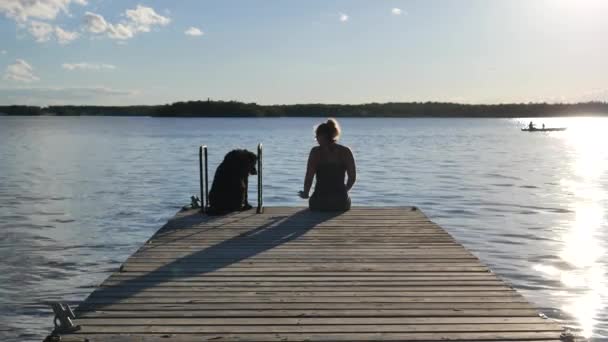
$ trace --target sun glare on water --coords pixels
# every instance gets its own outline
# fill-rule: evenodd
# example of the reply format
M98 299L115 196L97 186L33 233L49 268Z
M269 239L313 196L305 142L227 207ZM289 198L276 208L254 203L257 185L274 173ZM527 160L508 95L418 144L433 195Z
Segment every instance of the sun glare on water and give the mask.
M578 321L581 336L591 338L599 314L605 309L605 303L608 298L608 290L606 286L606 266L602 263L605 253L600 237L606 227L604 207L608 198L601 181L608 170L608 136L605 132L608 121L595 118L579 118L565 121L557 120L551 124L568 126L568 130L560 135L568 149L567 153L563 157L571 160L571 170L569 175L561 179L561 187L571 200L568 207L574 212L573 219L561 230L562 249L559 256L563 264L557 267L549 265L536 265L535 269L546 276L559 279L570 298L561 309Z

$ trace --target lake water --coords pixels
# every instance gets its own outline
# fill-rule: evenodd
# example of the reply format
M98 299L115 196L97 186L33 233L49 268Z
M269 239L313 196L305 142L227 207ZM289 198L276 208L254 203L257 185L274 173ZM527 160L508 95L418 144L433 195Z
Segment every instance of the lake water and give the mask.
M52 329L52 315L44 301L59 300L77 305L182 206L189 203L189 196L198 193L198 145L207 143L212 173L227 151L239 147L254 150L258 142L264 142L265 205L307 205L296 194L301 189L308 150L314 145L313 125L322 119L216 119L81 117L0 117L0 341L41 340ZM417 205L547 315L597 341L608 336L607 244L608 178L608 119L600 118L534 119L550 126L567 126L566 132L540 133L520 132L526 119L341 119L344 131L342 142L353 149L358 165L358 180L351 194L354 205Z

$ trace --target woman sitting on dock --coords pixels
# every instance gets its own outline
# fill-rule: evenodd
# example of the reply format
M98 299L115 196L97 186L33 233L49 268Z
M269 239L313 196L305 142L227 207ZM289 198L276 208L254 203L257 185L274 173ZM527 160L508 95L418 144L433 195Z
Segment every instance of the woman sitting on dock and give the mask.
M299 193L300 197L305 199L309 197L309 193L313 180L316 174L316 182L314 191L309 200L309 207L311 210L326 211L345 211L350 209L351 201L348 193L354 184L356 179L356 167L353 155L349 147L337 144L340 133L340 127L335 119L330 119L326 122L319 125L315 128L316 138L319 146L313 147L309 155L304 185L304 190ZM345 175L349 176L345 185Z

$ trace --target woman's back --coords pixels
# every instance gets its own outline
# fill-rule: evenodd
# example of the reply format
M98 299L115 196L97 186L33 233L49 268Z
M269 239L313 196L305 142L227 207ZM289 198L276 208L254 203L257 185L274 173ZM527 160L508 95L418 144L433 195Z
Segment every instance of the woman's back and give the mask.
M332 146L333 151L328 148L319 148L319 161L316 174L315 192L324 193L333 193L346 192L344 181L346 173L346 166L340 155L338 148L344 148L340 145L334 144L337 146Z
M314 191L309 201L309 206L311 210L330 211L344 211L350 209L351 203L348 192L354 184L356 179L356 168L354 158L351 151L348 147L338 144L337 141L340 135L340 129L337 123L334 119L330 119L316 127L315 132L319 146L312 148L309 156L304 184L304 190L299 192L302 198L309 198L309 192L314 178L316 178L316 182ZM345 176L347 176L348 180L345 185Z
M316 178L315 188L313 194L310 199L309 205L312 210L344 211L350 209L351 202L344 182L347 169L343 156L345 147L337 144L332 144L331 146L323 147L317 147L318 160L317 169L315 174Z

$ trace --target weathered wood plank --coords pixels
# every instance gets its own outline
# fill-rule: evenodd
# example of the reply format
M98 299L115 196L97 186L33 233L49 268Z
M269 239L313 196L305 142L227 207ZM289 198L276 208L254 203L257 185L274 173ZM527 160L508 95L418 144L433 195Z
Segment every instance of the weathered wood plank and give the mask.
M238 298L245 300L252 297L256 298L268 296L283 299L307 297L310 299L318 299L326 297L337 300L343 297L382 298L395 298L410 297L437 298L442 297L455 298L479 298L479 299L488 297L505 299L506 298L520 298L522 297L510 290L497 291L428 291L384 290L375 291L371 290L358 290L358 289L335 291L307 290L309 291L299 290L252 289L238 290L198 290L162 291L158 289L111 287L113 288L105 288L92 294L91 298L119 297L121 298L128 294L130 298L152 298L163 297L164 299L173 298L189 298L193 299L204 298L211 296L215 298ZM135 289L138 293L133 293Z
M299 278L304 279L311 277L321 279L345 279L354 278L363 280L376 279L387 279L387 278L406 281L409 279L432 279L440 281L441 278L462 279L496 279L495 275L489 271L475 272L434 272L430 271L412 272L403 271L397 272L359 272L345 271L340 273L323 271L307 272L288 271L272 272L250 272L246 273L238 272L224 271L226 272L213 274L207 273L202 274L197 272L191 275L185 274L179 274L179 280L206 279L220 279L227 278L236 279L240 278L245 279L249 279L253 277L263 277L269 279L294 279ZM130 278L149 279L172 279L171 275L146 272L131 272L117 272L110 277L124 279Z
M345 297L315 297L317 298L293 296L289 297L283 296L255 296L247 297L225 296L186 298L156 297L116 296L108 296L104 297L97 294L93 294L86 300L92 304L101 304L124 303L136 304L145 303L172 304L195 303L319 303L323 302L328 303L435 303L523 303L527 301L522 297L518 296L510 297L429 297L389 297L367 296Z
M374 262L439 262L475 262L477 259L471 256L461 255L426 255L395 256L382 255L378 256L352 255L340 255L332 256L328 255L320 256L308 255L299 257L296 255L276 255L272 256L266 255L256 255L248 257L248 261L255 262L303 263L312 262L344 261L353 262L373 261ZM157 263L169 261L179 261L175 259L185 259L184 262L223 261L233 260L240 255L238 254L232 256L228 255L187 255L175 256L159 254L153 255L137 255L130 258L126 261L133 263Z
M127 286L138 287L152 287L174 291L181 291L183 287L194 288L224 288L232 287L247 288L253 287L261 289L268 288L276 288L289 286L291 288L297 287L298 288L308 287L332 289L348 287L351 288L382 287L388 289L393 288L398 288L411 289L419 287L423 287L427 290L444 289L451 287L460 287L467 290L475 290L468 287L502 287L506 286L503 282L495 280L479 281L421 281L416 282L412 281L405 282L387 280L383 281L333 281L329 282L315 281L230 281L170 281L160 282L151 280L145 281L134 281L128 282ZM121 281L104 281L99 287L117 287L126 285Z
M169 276L165 276L141 272L116 272L108 278L108 281L138 281L149 282L168 281L193 282L203 281L208 282L227 281L231 282L238 281L245 281L250 282L261 281L284 282L304 282L308 281L315 282L349 282L372 281L393 281L402 284L409 284L416 281L438 283L442 283L445 281L499 281L495 275L489 272L479 272L475 273L467 272L445 272L439 274L435 272L412 272L408 273L404 272L396 274L390 273L376 272L372 274L360 272L349 272L341 275L333 273L322 272L287 274L281 272L277 274L276 273L255 275L245 275L238 273L232 274L216 275L208 274L180 277L176 279Z
M347 310L362 310L371 309L394 310L444 310L447 312L453 312L468 309L486 309L490 310L505 309L532 309L532 306L527 302L501 303L491 303L487 302L477 303L460 302L444 303L431 303L425 302L411 303L402 303L394 302L382 303L354 302L348 303L314 302L295 303L291 302L280 302L272 303L268 302L258 303L199 303L195 301L182 303L138 303L137 305L111 302L98 304L87 301L80 305L77 309L82 312L96 310L103 311L107 310L114 311L134 310L153 311L161 313L173 310L183 311L206 310L241 310L245 309L258 310L328 310L336 309Z
M79 333L85 334L90 333L128 333L137 334L160 333L198 334L203 333L212 334L265 333L328 333L345 332L356 333L385 332L414 333L412 332L427 333L454 332L555 332L559 334L563 329L554 324L477 324L471 321L471 324L414 324L410 325L398 324L393 325L387 324L372 324L366 325L362 324L322 325L264 325L260 326L242 325L216 325L212 326L200 325L114 325L107 326L101 325L83 325Z
M515 324L520 325L528 330L543 329L555 330L555 326L547 326L547 320L539 317L476 317L474 322L470 317L369 317L362 318L354 317L295 318L257 318L253 317L243 318L198 318L186 317L174 318L166 317L158 318L154 317L142 318L131 317L109 318L96 317L79 319L79 324L94 326L98 325L107 326L137 325L174 326L262 326L275 325L279 326L290 325L330 325L334 326L345 325L377 325L381 326L390 325L465 325L478 324L482 325L491 324L509 324L508 328Z
M351 285L356 286L383 286L414 287L424 286L431 290L438 286L507 286L502 281L486 277L432 277L428 276L418 277L402 277L398 279L382 279L382 277L345 277L341 278L328 276L329 277L298 277L250 276L218 276L204 275L185 278L163 277L149 277L127 276L121 277L115 276L103 282L100 286L135 286L139 285L148 286L154 285L163 286L256 286L264 287L269 286L330 286L334 285L339 286Z
M80 334L66 335L61 342L96 342L101 341L124 342L128 341L143 342L158 342L175 341L184 342L207 341L239 341L262 342L295 341L299 342L310 341L327 341L331 342L346 341L399 341L403 342L438 341L497 341L535 341L556 342L561 341L555 337L556 332L448 332L426 333L392 333L388 332L372 333L325 333L321 334L315 333L302 334L298 333L250 334L169 334L148 334L135 336L131 334Z
M334 317L363 317L367 319L371 317L423 317L427 318L438 317L466 317L469 321L473 317L524 317L528 318L538 316L537 310L531 309L448 309L444 307L437 309L350 309L337 310L333 309L322 309L318 308L312 309L249 309L229 310L225 309L189 310L187 306L177 308L153 306L143 308L139 311L131 306L124 306L122 311L117 305L110 308L106 307L99 311L91 311L80 314L78 318L92 318L97 317L110 318L133 317L137 318L152 317L165 317L169 318L190 317L197 317L201 318L210 317L220 318L227 317L238 317L242 318L255 317Z

